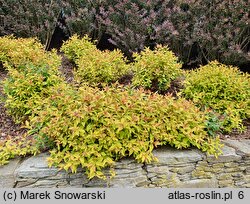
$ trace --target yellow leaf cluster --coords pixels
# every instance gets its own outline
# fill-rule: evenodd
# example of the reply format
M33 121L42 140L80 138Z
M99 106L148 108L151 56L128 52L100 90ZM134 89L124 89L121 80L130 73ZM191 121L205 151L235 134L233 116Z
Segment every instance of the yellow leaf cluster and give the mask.
M220 118L221 118L224 131L229 132L236 128L240 130L244 130L243 123L242 125L243 119L250 118L250 75L246 73L242 73L238 68L221 64L216 61L214 61L205 66L201 66L198 70L194 70L187 74L186 79L184 83L185 88L182 90L182 94L185 98L190 99L202 109L209 108L218 113L221 114Z
M114 81L127 70L127 65L120 51L106 52L98 51L87 37L79 40L77 36L73 36L70 41L64 44L63 49L78 65L75 71L75 76L83 79L81 86L66 83L64 79L60 77L58 67L52 67L57 64L57 57L53 58L48 64L47 60L51 53L43 52L35 40L27 39L26 52L19 51L21 61L17 60L19 54L11 56L9 49L3 49L0 60L8 65L9 76L4 82L4 91L6 95L6 105L10 114L23 124L28 130L28 137L22 137L15 141L11 140L1 143L0 158L1 164L6 163L8 159L17 155L34 154L45 148L51 149L48 161L50 166L55 165L61 169L70 170L75 174L80 166L85 169L89 178L97 177L105 179L103 169L107 167L114 167L116 161L124 157L130 156L135 158L138 162L147 163L158 160L153 155L153 148L167 144L179 149L186 148L193 146L216 156L220 153L221 146L218 137L210 138L206 130L206 114L193 104L194 103L183 98L176 99L169 95L165 96L139 89L135 89L114 84L109 86L103 85L101 89L92 85L96 83L108 83ZM174 57L169 51L162 47L151 55L147 49L137 63L147 63L159 57L158 65L162 64L163 69L173 67L179 69ZM41 58L41 62L31 55L33 46L36 53ZM12 43L17 43L19 39L13 39L9 37L4 37ZM168 55L174 60L162 59ZM28 63L23 62L21 59L27 59ZM159 67L152 64L152 69ZM170 74L173 78L178 75ZM149 60L145 60L149 54ZM115 173L111 171L111 177ZM16 44L18 50L20 45ZM40 51L44 54L39 55Z

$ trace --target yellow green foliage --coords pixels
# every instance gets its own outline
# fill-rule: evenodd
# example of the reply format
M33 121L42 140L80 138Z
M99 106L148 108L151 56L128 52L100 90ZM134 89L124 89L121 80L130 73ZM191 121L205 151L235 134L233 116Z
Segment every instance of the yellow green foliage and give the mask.
M9 163L9 160L16 157L17 156L25 156L31 154L35 155L35 154L39 153L39 150L35 144L33 140L27 138L27 134L26 136L22 136L16 137L15 138L11 137L5 140L1 141L0 142L0 166L5 164Z
M54 165L60 168L76 172L78 167L84 167L89 178L97 177L106 178L102 170L106 167L112 167L117 160L127 156L132 156L139 162L144 162L148 163L156 159L152 152L155 147L167 144L179 149L186 148L193 146L216 156L221 153L221 145L218 137L212 134L216 131L216 126L211 126L208 122L214 124L215 119L208 121L207 112L203 112L190 101L182 98L175 99L168 95L164 96L155 93L147 92L142 89L136 90L124 87L120 87L116 84L110 87L104 86L100 89L91 87L83 83L80 87L67 84L59 75L57 67L51 68L46 61L38 62L31 60L27 62L13 63L9 55L2 55L1 60L8 65L8 77L4 82L4 91L6 95L6 106L9 112L16 120L21 122L28 130L27 135L14 139L0 142L0 164L4 164L9 159L18 155L33 154L49 147L51 155L48 161L50 165ZM126 65L120 52L100 52L86 39L81 39L80 47L81 51L72 57L77 64L85 66L86 72L93 71L93 77L85 78L85 74L81 75L84 79L82 82L87 81L92 84L97 83L109 82L116 79L117 75L122 73L121 67ZM88 49L82 49L82 44L86 41ZM80 74L80 65L74 74ZM26 59L22 51L20 58ZM68 53L76 51L70 48ZM113 69L113 75L107 75ZM173 61L173 67L178 67ZM207 130L212 131L208 135ZM71 38L78 42L78 39ZM121 73L117 73L117 68ZM161 50L166 48L157 48ZM91 67L95 68L94 72Z
M77 67L74 72L75 81L79 82L77 83L87 82L92 85L95 85L103 83L107 84L116 81L128 71L129 67L126 63L126 60L120 50L108 51L102 51L98 50L94 44L90 40L87 36L86 36L81 39L78 38L78 36L73 36L70 40L65 42L61 49L69 59L71 59L76 63Z
M210 139L205 130L205 115L196 107L190 102L183 99L174 100L171 96L163 96L156 94L145 93L143 90L132 90L116 87L107 87L101 90L87 86L82 86L78 91L66 84L60 84L52 88L49 97L43 99L40 103L43 108L35 110L35 116L31 120L28 128L37 130L37 126L41 126L37 132L42 137L53 138L57 147L51 151L51 156L48 161L50 165L54 165L66 170L71 169L72 172L76 172L79 166L85 168L89 178L96 176L101 178L105 178L101 170L105 167L112 166L116 160L128 156L132 156L139 162L151 162L155 159L151 151L156 147L161 145L168 144L179 149L194 146L211 154L219 155L221 146L218 138Z
M85 82L85 81L92 85L103 83L108 84L116 81L127 72L129 67L128 66L124 60L123 54L118 50L110 51L100 51L96 49L95 51L82 56L79 60L76 61L78 67L74 72L74 76L76 81L79 82Z
M55 50L48 52L45 51L42 44L35 38L16 38L12 36L3 36L5 37L0 37L0 63L3 63L4 66L19 67L20 65L24 65L28 63L31 63L37 66L46 65L52 68L56 69L60 66L61 62L61 58L57 55Z
M165 46L158 45L155 50L151 50L147 48L139 54L137 53L133 55L135 59L135 63L133 64L134 76L132 83L135 86L140 86L149 89L155 88L158 90L163 91L167 90L170 86L171 81L175 79L182 74L181 68L181 64L178 62L178 58Z
M16 67L18 68L8 68L8 77L3 81L4 89L4 93L6 94L6 98L5 105L10 115L14 117L16 122L20 122L26 120L28 115L29 117L32 113L33 109L37 107L37 102L40 98L47 97L48 93L47 94L48 87L54 86L55 84L62 83L63 79L56 75L55 70L51 69L44 65L39 67L40 66L35 66L31 64L27 65Z
M42 107L37 105L37 101L42 100L43 97L47 97L47 88L64 81L59 75L58 69L62 59L57 55L55 51L50 52L46 52L43 48L40 42L32 38L19 38L17 39L12 36L5 36L0 38L0 61L8 71L8 76L0 85L3 86L5 95L3 99L7 108L9 114L12 115L17 123L26 121L32 114L33 109ZM31 135L21 135L14 138L10 138L0 142L0 165L8 162L8 159L18 156L23 156L27 154L36 154L45 144L51 141L34 135L30 131Z
M83 55L87 54L88 53L95 52L97 49L95 43L96 42L91 42L91 40L86 34L85 36L81 38L77 35L73 35L70 39L63 43L63 44L60 50L71 60L75 62L78 59Z
M230 131L234 128L243 129L242 123L242 119L249 118L250 114L250 79L249 74L244 73L240 72L237 68L231 66L227 66L214 61L205 66L203 66L196 70L191 71L186 77L186 79L184 83L185 87L182 91L182 93L185 98L193 100L195 104L202 108L210 108L217 112L221 114L221 120L223 120L223 127L224 131Z
M5 36L0 38L0 63L2 63L8 71L8 78L2 82L4 86L4 90L7 99L5 103L9 113L15 118L16 122L20 122L26 119L30 115L33 108L35 108L36 100L41 97L46 97L46 90L49 86L53 86L55 83L59 83L64 80L59 77L59 73L58 69L61 63L61 58L56 53L56 51L46 52L43 48L42 44L35 38L15 38L12 36Z

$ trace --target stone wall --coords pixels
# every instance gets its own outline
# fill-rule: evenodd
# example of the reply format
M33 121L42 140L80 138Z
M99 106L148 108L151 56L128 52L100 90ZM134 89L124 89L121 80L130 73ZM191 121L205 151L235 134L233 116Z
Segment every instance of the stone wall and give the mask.
M22 159L16 159L12 161L7 165L0 168L0 187L14 187L18 188L23 187L76 187L182 187L189 188L193 187L197 188L208 187L250 187L250 140L240 140L242 141L227 140L223 149L223 155L216 159L214 156L208 156L196 149L182 150L178 150L168 147L164 147L154 150L154 155L158 158L159 162L151 164L140 164L135 162L134 159L128 158L117 162L115 168L116 174L115 178L105 180L96 179L88 180L84 174L83 170L79 170L75 175L64 171L60 171L55 168L48 168L46 160L47 153L42 154L28 158Z

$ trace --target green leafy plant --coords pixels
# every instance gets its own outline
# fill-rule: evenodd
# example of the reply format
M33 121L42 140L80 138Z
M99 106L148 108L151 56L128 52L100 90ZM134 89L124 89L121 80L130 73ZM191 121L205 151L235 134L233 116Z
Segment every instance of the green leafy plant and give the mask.
M23 156L30 155L30 154L34 155L40 152L40 151L34 144L34 140L26 135L22 135L14 138L12 137L8 138L5 140L1 140L0 143L0 166L5 164L9 163L9 160L14 158L17 156Z
M63 78L61 78L59 73L58 68L62 61L55 51L49 52L45 52L41 44L37 39L27 38L15 38L12 36L5 36L0 38L0 61L8 72L8 77L3 81L1 81L1 87L3 84L4 95L3 100L9 114L14 118L16 123L28 124L29 117L31 117L33 113L32 112L34 108L41 108L37 102L43 98L48 96L47 88L55 85L55 84L64 82ZM38 136L31 132L28 134L20 135L14 138L9 138L0 142L0 164L8 163L8 160L17 156L23 156L27 154L35 154L47 148L51 148L53 145L53 141L49 140L49 138Z
M0 63L1 63L6 67L10 66L11 67L18 67L23 66L24 69L23 65L31 63L37 66L41 66L45 65L51 68L52 69L57 70L61 63L61 59L57 54L55 50L53 50L50 52L46 52L44 49L42 44L35 38L16 38L12 36L3 36L5 37L0 37Z
M208 107L221 114L220 120L223 121L222 125L222 129L227 132L233 131L231 130L235 128L243 130L242 120L250 117L250 79L249 74L244 73L240 72L237 68L231 66L227 66L214 61L205 66L203 66L196 70L190 72L186 77L184 84L185 87L182 91L182 95L188 99L193 100L195 104L202 108Z
M95 44L91 42L87 35L81 39L75 35L69 41L65 42L61 49L65 53L68 58L72 60L76 63L77 67L74 72L75 79L78 83L82 83L86 82L92 85L100 84L103 83L108 84L116 81L122 76L129 70L129 66L126 64L126 60L123 55L119 50L109 51L101 51L96 48Z
M89 53L85 55L84 55L78 60L76 62L78 66L74 73L75 80L78 82L87 82L92 85L98 84L102 83L109 84L116 81L121 77L129 70L129 66L127 65L122 53L118 50L110 51L103 51L95 50L95 52Z
M140 89L135 89L118 85L104 86L100 89L89 85L93 83L91 79L96 83L109 82L106 77L95 75L90 78L84 79L81 87L66 83L63 78L58 75L58 69L53 69L44 61L34 65L32 59L26 63L12 63L7 54L5 60L9 60L7 68L9 72L8 77L4 82L4 91L6 95L6 106L10 114L28 130L27 134L13 140L0 141L0 164L5 164L9 159L19 155L33 154L49 149L51 154L48 160L50 166L54 166L77 173L78 166L86 169L86 174L90 179L94 177L106 178L102 170L107 167L112 167L117 160L129 156L134 157L137 162L147 163L157 160L152 152L155 147L168 144L178 149L187 148L193 146L217 157L221 152L221 144L216 132L215 122L212 117L207 115L207 111L202 111L192 102L180 97L176 99L169 95L161 95ZM75 39L80 51L74 48L75 45L65 43L65 51L71 54L77 65L87 61L89 56L96 64L90 65L95 69L94 73L105 73L105 69L110 71L109 66L113 69L113 74L125 64L120 51L108 52L103 52L96 50L95 46L86 39ZM176 59L166 48L160 47L156 54L150 54L151 59L157 59L155 55L162 57L157 63L175 67L179 66L175 60L169 61L164 57L169 56ZM108 80L115 79L115 74ZM148 58L145 57L145 62L149 63ZM89 46L82 47L85 42ZM142 60L134 63L142 62L144 58L142 54ZM81 70L79 66L75 72ZM88 63L85 67L91 67ZM176 75L170 72L170 76ZM91 54L96 57L91 58ZM180 73L179 69L175 72ZM99 71L102 67L104 70ZM111 171L111 175L115 174Z
M54 165L65 170L71 169L72 172L76 172L78 167L84 167L89 178L97 177L101 178L105 178L102 172L103 167L112 167L115 161L127 156L132 156L139 162L150 162L156 159L152 154L152 150L158 146L168 144L179 149L195 146L202 150L215 155L219 155L221 146L218 138L210 139L205 130L205 115L190 102L183 99L174 100L171 96L163 96L156 94L151 94L141 90L124 89L124 87L107 87L102 90L84 85L78 89L78 90L66 84L59 84L49 89L54 94L49 94L49 97L40 101L42 108L34 109L35 115L30 122L30 129L35 128L39 125L41 127L36 133L54 139L57 148L51 150L51 155L48 160L50 165Z
M206 127L206 130L209 136L210 135L212 137L218 136L216 135L220 132L222 125L222 124L220 120L218 115L220 115L215 113L214 113L210 111L211 112L208 112L206 116L207 118L205 123Z
M56 53L56 51L48 52L44 51L42 44L37 39L31 38L15 38L12 36L5 36L0 38L0 61L8 71L8 78L2 82L4 87L4 91L6 95L6 99L5 104L10 114L15 118L17 123L28 118L27 116L31 115L31 111L34 107L38 98L46 96L46 91L47 87L52 86L63 81L63 80L60 76L58 69L61 63L61 58Z
M63 44L60 50L71 60L74 62L87 53L90 53L96 51L96 49L95 42L91 42L91 39L86 35L81 38L77 35L73 35L70 39L63 43Z
M29 65L25 65L25 67L21 66L17 68L8 68L8 78L3 82L4 88L4 93L6 94L6 98L5 105L9 113L14 117L16 122L23 122L26 118L32 114L32 110L36 107L37 100L40 98L47 97L48 93L47 92L48 87L54 86L56 84L60 83L64 80L58 76L51 70L45 65L40 67L35 66L31 64Z
M181 68L181 64L178 62L178 58L165 46L158 45L154 51L150 50L149 48L145 48L145 50L138 54L138 53L134 54L135 62L133 65L134 75L132 82L133 86L140 86L149 89L157 90L162 91L166 91L170 86L171 81L175 79L182 74Z

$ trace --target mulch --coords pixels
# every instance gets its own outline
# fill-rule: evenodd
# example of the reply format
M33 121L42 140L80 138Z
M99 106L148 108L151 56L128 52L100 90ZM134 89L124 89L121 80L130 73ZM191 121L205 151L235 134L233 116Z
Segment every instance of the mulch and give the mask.
M250 119L246 119L248 120L243 121L243 123L246 128L246 130L244 132L240 133L240 132L236 130L228 134L220 134L220 138L223 140L228 139L232 139L239 140L246 139L250 139Z
M3 88L1 84L1 81L5 79L7 76L7 71L3 69L0 68L0 141L5 139L8 137L15 137L20 136L26 133L27 130L20 125L15 123L10 115L9 116L6 109L4 106L3 97L4 97ZM60 68L60 70L68 83L71 83L73 80L73 68L76 66L71 62L61 53L59 53L62 57L62 65ZM228 139L234 139L238 140L245 139L250 139L250 119L244 121L244 125L246 126L246 131L242 133L235 131L229 134L220 134L220 138L223 140ZM177 80L176 84L171 84L171 86L169 91L173 94L179 89L179 84ZM131 76L126 76L125 78L121 80L122 84L129 84L130 79L131 81Z
M68 59L63 53L59 52L58 54L62 57L62 63L60 67L59 68L60 71L65 78L66 82L69 83L73 82L74 79L73 70L76 66L73 62Z
M11 116L9 116L5 107L4 108L4 103L2 99L4 98L3 89L1 83L7 76L7 71L0 69L0 140L3 140L7 138L5 137L15 137L23 135L27 130L23 128L22 128L20 124L16 124L13 120Z

